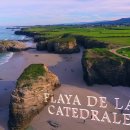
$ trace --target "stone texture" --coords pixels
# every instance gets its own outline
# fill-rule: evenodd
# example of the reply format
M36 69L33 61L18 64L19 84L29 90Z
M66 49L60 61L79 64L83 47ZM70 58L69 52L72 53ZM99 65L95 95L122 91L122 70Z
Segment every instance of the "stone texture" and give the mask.
M122 58L110 52L106 49L89 49L85 51L84 52L82 59L82 63L83 69L84 79L88 85L99 84L108 84L114 86L122 85L125 86L130 86L130 61L127 59Z
M27 79L21 80L21 75L17 82L17 84L16 88L12 93L10 102L9 113L9 118L8 125L10 130L23 130L28 127L28 126L30 122L33 118L36 115L42 110L47 103L45 101L44 93L48 93L53 95L53 90L60 86L60 83L58 77L54 74L48 70L48 69L44 64L43 67L45 71L44 76L38 76L37 78L33 79ZM25 70L27 71L29 67ZM23 71L23 73L22 76L24 73Z
M104 42L99 41L91 39L91 38L84 36L80 35L82 36L78 35L75 35L75 36L77 43L87 49L96 48L104 48L109 47L110 44L108 44Z
M56 53L64 54L65 53L69 54L74 53L78 53L80 51L79 47L76 42L76 40L74 41L72 41L64 43L55 43L54 48L54 49Z
M36 46L37 46L37 50L41 50L39 51L43 50L47 50L48 52L52 52L60 54L67 54L76 53L80 52L80 49L77 43L76 44L76 40L72 41L64 42L63 41L61 42L57 40L58 41L50 41L52 42L44 41L38 42Z
M15 41L0 41L0 52L10 51L13 52L18 51L22 51L28 49L24 43L23 42Z

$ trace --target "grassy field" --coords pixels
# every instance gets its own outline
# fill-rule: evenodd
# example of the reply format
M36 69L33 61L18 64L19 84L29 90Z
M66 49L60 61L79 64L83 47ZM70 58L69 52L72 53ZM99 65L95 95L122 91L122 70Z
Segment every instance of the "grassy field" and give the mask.
M100 41L108 43L115 44L123 46L127 46L130 45L130 27L120 26L122 27L84 27L68 26L47 26L43 27L32 27L25 30L31 32L36 32L40 34L40 36L45 38L48 39L53 39L58 37L62 37L64 34L77 35L83 36L91 39Z
M117 54L118 53L122 55L130 58L130 47L126 48L124 48L117 50Z

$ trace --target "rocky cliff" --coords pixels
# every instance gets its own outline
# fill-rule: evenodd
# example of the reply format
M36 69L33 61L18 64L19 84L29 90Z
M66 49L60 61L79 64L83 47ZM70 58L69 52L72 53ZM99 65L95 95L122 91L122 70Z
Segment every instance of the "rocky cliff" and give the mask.
M39 51L48 50L46 51L56 53L63 54L67 54L76 53L80 52L80 50L79 46L76 41L76 38L69 35L64 34L62 37L62 35L58 37L56 37L52 36L52 37L41 35L40 33L28 31L27 29L21 29L20 31L16 31L15 34L20 35L25 35L31 37L33 37L34 41L34 42L38 43L36 45L37 50Z
M89 49L85 51L84 51L82 59L82 63L83 69L84 79L88 85L99 84L108 84L114 86L121 85L126 86L130 86L130 61L127 59L122 58L112 53L108 50L106 49L96 48L94 49Z
M80 35L75 35L76 40L78 44L82 46L86 49L97 48L106 48L110 45L109 44L104 42L95 40L89 37L84 36Z
M0 41L0 54L1 52L10 51L15 52L16 51L20 51L28 49L24 43L16 41Z
M70 42L62 43L56 43L54 47L54 51L59 54L64 54L65 53L69 54L74 53L78 53L80 51L79 47L76 42L77 41L68 41Z
M15 31L15 34L18 35L23 35L33 38L34 42L36 42L45 41L45 37L41 36L39 33L35 32L27 31L27 28L24 28L18 31Z
M33 37L39 34L35 32L32 32L26 31L26 27L25 29L21 29L20 31L15 31L15 34L18 35L25 35L29 37Z
M35 115L36 115L43 109L46 104L44 94L45 93L53 94L54 89L60 86L60 83L58 77L54 74L48 70L48 69L45 65L41 64L33 64L26 68L22 74L19 78L17 82L16 89L12 92L9 109L9 118L8 125L10 130L24 130L28 125Z
M42 41L37 43L37 50L48 50L48 52L52 52L60 54L65 54L78 53L80 50L79 45L77 43L75 38L72 38L69 37L65 38L61 38L53 39L46 41Z

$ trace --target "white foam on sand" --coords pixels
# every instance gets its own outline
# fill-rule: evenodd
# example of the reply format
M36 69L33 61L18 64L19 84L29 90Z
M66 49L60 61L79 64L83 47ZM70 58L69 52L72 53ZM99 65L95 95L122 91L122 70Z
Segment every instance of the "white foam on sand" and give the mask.
M0 65L7 63L12 57L13 56L13 52L10 52L6 53L1 53L0 56Z

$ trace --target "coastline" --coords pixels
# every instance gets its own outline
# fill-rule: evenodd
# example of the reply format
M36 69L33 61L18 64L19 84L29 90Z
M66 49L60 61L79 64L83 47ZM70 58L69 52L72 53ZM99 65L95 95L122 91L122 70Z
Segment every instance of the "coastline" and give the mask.
M12 58L8 62L3 65L0 66L0 78L4 80L0 80L0 98L5 100L4 101L0 100L0 130L8 130L7 128L8 114L8 107L10 99L10 95L12 91L15 87L15 84L17 79L25 68L29 65L33 63L43 63L48 66L50 70L56 74L59 78L62 84L62 86L56 90L55 91L55 96L58 96L59 93L74 94L72 95L77 94L81 96L81 100L84 104L86 102L85 97L87 95L93 95L98 97L101 96L105 96L108 98L109 106L106 110L110 113L114 110L113 101L112 99L115 97L120 97L121 99L121 103L126 104L129 98L130 98L129 93L130 88L124 87L113 87L106 85L96 85L92 87L88 87L85 83L82 76L82 69L81 62L82 50L80 53L76 54L66 55L68 54L62 54L62 55L45 52L40 52L33 49L31 49L27 51L19 52L15 53ZM86 130L86 128L91 129L98 129L96 130L104 129L108 130L112 129L117 130L121 130L125 127L124 126L111 124L94 122L90 120L89 120L84 124L83 125L82 120L75 120L77 119L72 120L71 118L59 117L51 115L47 112L47 105L40 114L35 117L32 121L30 125L35 129L33 130L41 130L45 129L47 130L51 130L54 128L48 124L47 121L49 120L53 120L59 122L60 126L58 129L62 130L69 129L73 129L75 125L75 130ZM130 128L126 126L125 126L126 130ZM97 110L99 109L97 106Z
M7 52L6 55L5 53L3 58L3 55L1 59L1 55L0 58L0 65L7 63L13 56L14 53L12 52ZM3 59L4 58L4 61Z

